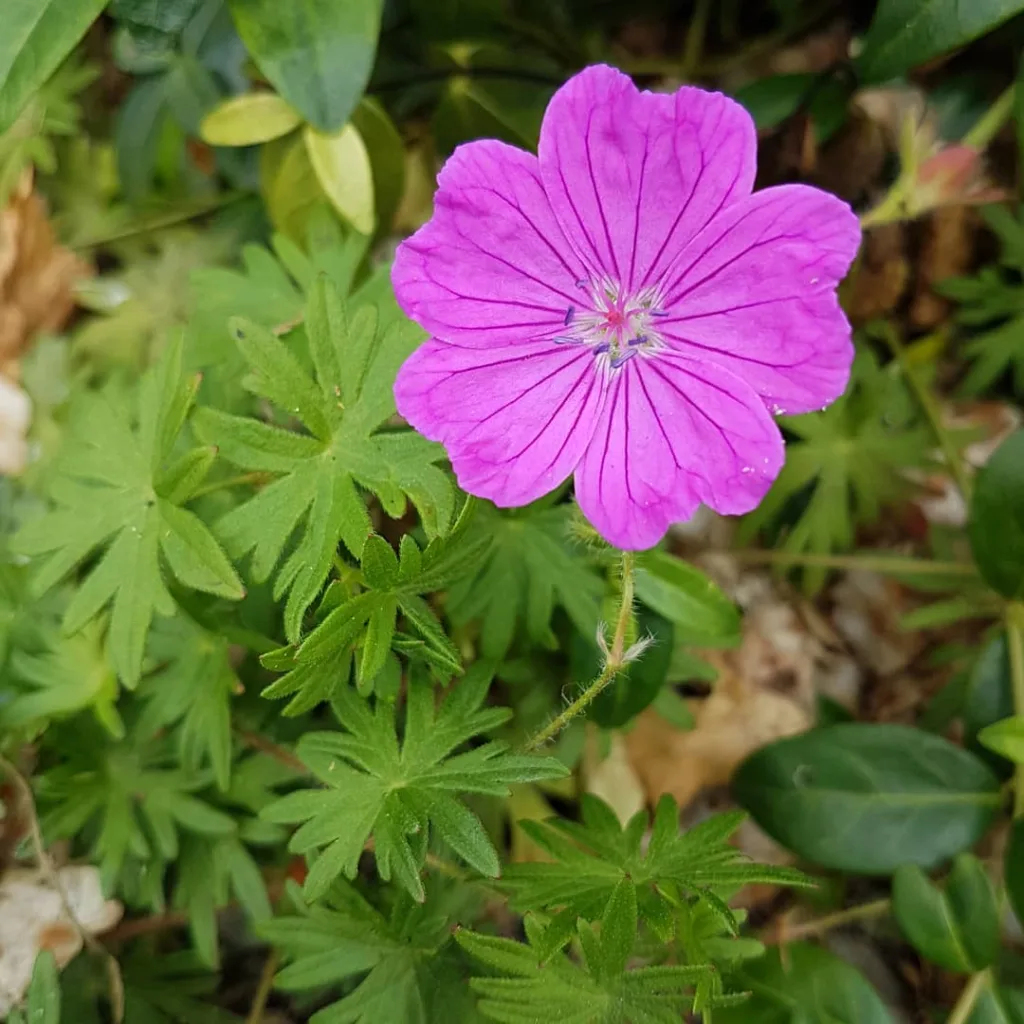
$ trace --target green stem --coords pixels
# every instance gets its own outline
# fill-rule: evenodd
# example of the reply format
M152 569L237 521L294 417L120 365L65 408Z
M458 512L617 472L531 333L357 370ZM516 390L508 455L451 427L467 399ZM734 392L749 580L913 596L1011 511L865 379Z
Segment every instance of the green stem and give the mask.
M266 1007L271 991L280 960L277 950L271 950L263 966L260 977L258 986L246 1020L246 1024L262 1024Z
M942 421L941 412L930 390L915 372L896 330L890 323L886 322L881 332L898 363L904 376L914 393L944 454L948 469L965 501L969 504L971 495L971 481L960 455L950 435Z
M1024 715L1024 603L1017 601L1008 603L1005 614L1005 622L1011 677L1011 689L1015 714L1019 716ZM1024 817L1024 765L1018 764L1016 768L1014 787L1014 818Z
M989 985L991 981L991 973L989 968L972 975L947 1020L947 1024L966 1024L970 1017L977 1001L981 994Z
M986 148L1013 113L1015 96L1015 86L1011 85L996 99L992 105L962 138L962 144L980 150Z
M746 549L729 553L740 563L757 564L779 564L785 566L828 568L840 570L861 570L883 574L902 575L945 575L975 579L979 575L976 566L968 562L946 562L908 557L881 555L827 555L756 549Z
M566 727L568 723L585 711L593 701L617 676L625 666L625 639L632 615L635 575L635 554L631 552L622 552L622 591L613 640L602 672L568 707L527 741L524 750L530 753L546 744Z

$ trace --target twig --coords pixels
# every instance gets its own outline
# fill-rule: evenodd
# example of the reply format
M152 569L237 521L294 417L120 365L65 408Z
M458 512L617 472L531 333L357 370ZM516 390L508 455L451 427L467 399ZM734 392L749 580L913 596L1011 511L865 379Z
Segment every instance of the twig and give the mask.
M111 944L118 944L147 935L185 927L189 924L189 915L183 911L175 911L122 921L122 922L104 935L104 942Z
M989 968L972 975L961 994L948 1019L946 1024L965 1024L970 1018L978 998L991 982L991 972Z
M303 775L310 775L309 768L292 752L257 733L241 729L235 729L236 734L243 743L253 749L265 754L273 759Z
M772 937L766 940L771 944L782 944L812 936L818 935L853 922L880 916L890 911L891 902L887 897L839 911L789 928L783 927L778 929Z
M526 742L524 750L528 752L536 750L551 740L571 721L584 711L603 690L613 681L626 665L625 648L626 634L632 615L635 569L635 554L631 552L622 552L622 592L613 641L601 673L568 707Z
M46 850L30 783L14 764L5 757L0 756L0 769L10 780L17 790L26 810L30 841L38 869L47 882L58 895L64 913L85 948L103 959L106 965L110 990L112 1013L116 1024L120 1024L124 1014L124 986L118 962L102 945L98 940L85 930L72 908L66 891L55 867Z
M276 949L272 949L263 965L257 990L255 994L245 1024L261 1024L268 999L273 987L274 978L280 962L280 956Z

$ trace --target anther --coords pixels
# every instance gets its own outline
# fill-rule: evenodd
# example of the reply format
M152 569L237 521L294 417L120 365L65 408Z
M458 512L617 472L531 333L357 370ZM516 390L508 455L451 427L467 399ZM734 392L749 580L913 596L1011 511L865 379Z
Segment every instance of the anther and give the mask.
M570 305L567 310L565 315L564 322L564 326L568 327L571 323L575 315L575 307Z

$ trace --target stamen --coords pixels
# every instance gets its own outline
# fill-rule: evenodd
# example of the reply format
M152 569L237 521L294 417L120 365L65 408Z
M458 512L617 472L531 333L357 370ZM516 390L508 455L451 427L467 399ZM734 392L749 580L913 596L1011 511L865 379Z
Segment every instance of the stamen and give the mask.
M575 307L570 305L567 310L564 320L564 326L568 327L571 323L575 315Z
M640 334L627 342L627 346L636 346L646 344L649 340L648 336L644 334Z
M627 349L627 350L612 358L610 365L612 369L618 369L637 353L635 349Z

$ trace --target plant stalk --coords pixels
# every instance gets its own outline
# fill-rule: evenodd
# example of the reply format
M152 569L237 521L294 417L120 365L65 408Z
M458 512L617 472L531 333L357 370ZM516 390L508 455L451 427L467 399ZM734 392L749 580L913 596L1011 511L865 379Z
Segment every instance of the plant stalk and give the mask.
M559 733L575 718L585 711L593 701L618 675L626 665L625 652L625 639L632 615L635 577L635 554L631 552L622 552L622 591L613 640L601 673L569 706L527 741L524 747L525 752L535 751L547 743Z
M970 1018L976 1003L981 994L989 985L991 981L991 974L990 969L986 969L971 976L952 1011L946 1024L965 1024Z

